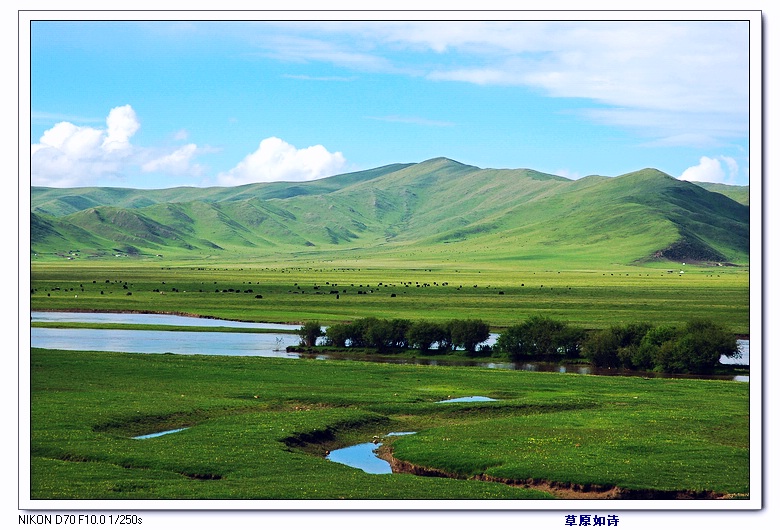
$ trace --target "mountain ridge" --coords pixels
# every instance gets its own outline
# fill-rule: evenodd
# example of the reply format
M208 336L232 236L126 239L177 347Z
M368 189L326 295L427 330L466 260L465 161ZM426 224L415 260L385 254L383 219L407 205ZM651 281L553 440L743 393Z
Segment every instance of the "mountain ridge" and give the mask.
M720 193L648 168L615 177L592 176L574 180L529 169L483 169L445 158L437 158L414 164L397 164L305 182L250 184L235 187L187 188L136 190L128 188L31 188L31 253L40 255L72 257L76 248L80 257L106 257L114 255L202 257L207 255L255 257L311 252L358 252L381 255L440 256L444 259L558 260L613 261L627 264L656 260L749 263L749 206Z

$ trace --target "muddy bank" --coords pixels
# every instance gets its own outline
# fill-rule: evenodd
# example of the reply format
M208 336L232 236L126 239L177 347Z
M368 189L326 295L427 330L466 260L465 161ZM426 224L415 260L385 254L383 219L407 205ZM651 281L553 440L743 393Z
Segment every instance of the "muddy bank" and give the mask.
M665 491L645 489L641 490L632 490L610 485L587 484L587 485L537 479L508 479L482 474L471 476L462 475L417 465L397 459L392 452L392 446L384 445L377 449L376 454L390 464L393 473L407 473L420 476L450 478L464 480L477 480L500 483L515 487L530 488L547 492L560 499L582 499L641 500L708 500L733 498L733 495L706 491Z

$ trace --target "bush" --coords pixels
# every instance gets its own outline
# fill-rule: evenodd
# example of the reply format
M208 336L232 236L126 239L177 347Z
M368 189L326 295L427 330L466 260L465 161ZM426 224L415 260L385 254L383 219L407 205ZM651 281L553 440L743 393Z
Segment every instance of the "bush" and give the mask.
M668 326L653 327L646 323L620 325L591 333L583 345L583 353L595 366L615 368L622 367L639 370L653 370L666 373L690 373L705 374L710 373L718 367L721 356L733 357L740 356L736 338L721 327L708 320L695 319L689 322L681 329Z
M717 367L721 356L736 357L740 355L735 337L709 320L692 320L682 329L667 326L653 327L647 323L621 324L587 334L582 330L547 317L533 316L522 323L509 328L501 333L493 349L483 343L490 337L489 324L478 319L452 320L444 324L425 321L412 322L404 319L363 318L349 324L333 324L324 334L318 322L306 322L298 332L305 347L314 346L318 337L326 335L328 344L337 347L373 348L377 350L416 348L424 352L431 352L434 344L438 344L438 351L445 352L457 347L465 348L467 356L507 356L514 361L527 359L558 360L583 356L595 366L641 370L654 370L669 373L710 373Z
M532 316L522 323L509 328L499 336L495 349L499 352L509 355L510 359L517 360L532 358L542 359L547 358L578 357L584 332L548 317L538 316Z
M347 330L349 345L353 347L361 348L366 346L366 343L364 335L364 323L361 319L348 325Z
M598 367L603 367L616 368L620 366L620 360L618 356L619 341L617 336L610 329L591 332L583 343L583 355L594 365Z
M329 327L326 333L328 344L337 347L374 348L380 350L391 348L408 348L407 332L411 325L411 321L400 319L387 320L374 317L367 318L359 319L349 324L336 324Z

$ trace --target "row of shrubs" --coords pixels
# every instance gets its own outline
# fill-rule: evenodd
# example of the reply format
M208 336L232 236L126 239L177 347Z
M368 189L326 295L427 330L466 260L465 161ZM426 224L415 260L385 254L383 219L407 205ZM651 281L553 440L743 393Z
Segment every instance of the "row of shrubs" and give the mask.
M596 367L622 368L670 373L710 373L719 365L721 356L739 358L740 354L735 336L709 320L695 319L680 327L666 325L654 326L648 323L617 324L602 330L587 331L548 317L532 316L523 322L508 328L500 334L492 348L484 343L490 336L489 324L479 319L453 320L443 323L397 319L364 318L351 323L331 325L324 333L318 322L306 322L299 331L304 346L314 346L319 337L325 337L325 345L342 348L349 347L374 349L378 351L414 349L429 353L444 353L461 348L468 356L491 356L514 361L540 361L587 360Z

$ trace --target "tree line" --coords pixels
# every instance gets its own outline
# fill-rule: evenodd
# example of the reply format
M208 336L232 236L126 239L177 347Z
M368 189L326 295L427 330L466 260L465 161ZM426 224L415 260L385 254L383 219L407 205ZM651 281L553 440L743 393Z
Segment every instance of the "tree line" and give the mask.
M487 356L514 361L543 361L554 362L586 360L596 367L618 368L669 373L688 373L705 374L713 372L719 366L721 356L739 358L740 354L735 336L710 320L694 319L681 326L654 326L648 323L615 324L605 329L588 331L545 316L533 316L501 332L493 346L485 344L490 335L490 326L480 319L458 319L442 322L397 319L363 318L350 323L334 324L323 331L318 321L305 322L299 330L302 347L313 347L319 338L324 337L324 345L339 348L363 348L386 352L414 349L428 354L445 353L460 349L468 356Z
M469 354L475 354L478 346L490 337L490 327L486 322L477 319L451 320L447 322L413 321L406 319L382 319L368 316L350 323L342 323L331 325L323 332L319 322L306 322L299 331L303 347L315 346L317 338L324 336L326 345L339 348L351 347L375 349L379 351L386 351L402 349L415 349L424 352L446 352L461 348Z

